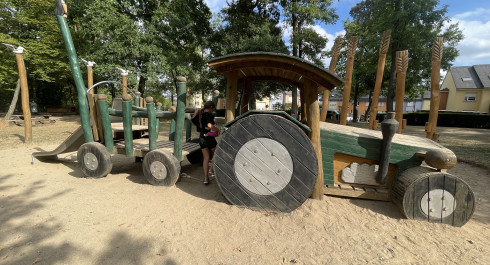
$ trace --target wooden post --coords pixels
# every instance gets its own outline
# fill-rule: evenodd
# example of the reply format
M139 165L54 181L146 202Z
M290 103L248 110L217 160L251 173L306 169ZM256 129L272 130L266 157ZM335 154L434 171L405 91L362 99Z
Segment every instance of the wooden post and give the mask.
M108 114L107 96L104 94L98 94L96 95L97 99L97 103L99 107L100 114L103 128L105 146L110 153L114 153L114 144L111 125L109 113Z
M318 177L314 189L312 193L311 198L321 200L323 197L323 185L324 187L323 172L322 157L320 137L320 114L318 101L317 84L309 79L305 79L304 89L303 87L305 97L302 101L306 107L307 111L307 124L311 130L309 137L315 150L318 161Z
M376 77L375 85L371 102L369 120L369 129L376 130L378 124L376 120L378 104L379 100L385 65L386 55L389 48L390 41L391 35L391 29L383 31L382 38L379 50L379 55L377 72Z
M125 70L121 68L119 68L121 76L122 76L122 82L123 86L122 91L122 95L127 94L127 77L130 72L129 70Z
M157 147L156 140L157 142L157 135L158 133L156 129L156 124L155 105L151 96L149 96L145 98L145 102L147 103L148 123L149 143L149 150L155 150Z
M228 72L227 77L226 98L225 122L226 123L227 123L231 121L235 118L236 100L237 96L238 76L238 71Z
M123 122L124 134L125 152L127 156L132 156L133 154L133 145L132 124L132 99L131 95L127 94L124 94L122 98L123 98Z
M249 104L250 96L252 85L252 81L250 78L246 78L245 83L244 90L243 88L243 93L240 104L240 115L246 113L249 109Z
M436 131L438 115L439 106L440 102L440 89L439 85L440 79L440 72L441 62L443 54L443 37L437 37L434 42L432 53L432 61L431 84L431 99L430 104L429 121L428 119L429 126L426 126L426 137L430 139L435 140L434 135Z
M23 57L23 48L19 46L14 52L16 56L17 63L20 82L21 88L21 100L24 119L25 135L24 143L31 144L32 142L32 131L31 114L29 104L29 93L28 89L27 76L24 62Z
M403 108L405 89L406 72L408 67L408 49L403 51L397 51L396 54L396 96L395 115L395 119L398 121L399 125L396 133L402 133L403 115Z
M90 89L87 95L89 108L90 115L91 119L92 129L93 136L95 141L99 141L100 140L99 136L98 127L96 123L97 121L95 106L94 89ZM93 85L93 67L95 64L95 62L82 59L82 60L85 64L87 68L87 88L91 88Z
M342 45L343 38L339 36L335 39L332 49L332 52L330 64L328 70L330 73L334 74L335 72L336 65L338 61ZM321 117L321 121L325 122L327 117L327 114L329 103L330 90L326 89L323 93L322 102L322 107L320 117Z
M343 99L342 108L340 116L340 125L347 125L347 114L349 109L350 101L350 96L352 81L352 76L354 60L355 55L357 46L358 38L357 36L352 36L349 41L349 45L347 58L347 62L345 79Z
M177 79L177 102L176 119L174 143L174 155L178 161L182 161L183 133L185 116L185 112L186 90L187 92L186 85L186 78L180 75Z

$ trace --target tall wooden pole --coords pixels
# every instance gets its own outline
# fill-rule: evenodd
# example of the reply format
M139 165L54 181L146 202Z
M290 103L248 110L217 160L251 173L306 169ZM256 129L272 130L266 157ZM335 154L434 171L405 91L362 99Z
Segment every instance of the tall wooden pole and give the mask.
M127 94L127 77L130 72L129 70L126 70L119 68L121 76L122 76L122 81L123 87L122 92L123 96L125 94Z
M95 105L94 92L95 94L94 89L90 89L92 86L93 86L93 67L95 64L95 62L82 59L82 60L85 64L87 68L87 87L91 90L89 90L89 91L87 95L90 114L92 127L92 131L94 138L95 142L100 140L98 130L96 114Z
M440 72L441 62L443 54L443 37L437 37L434 41L432 52L432 61L431 84L431 97L429 117L428 123L426 125L426 137L433 140L437 140L437 134L435 134L437 125L438 113L440 101L440 90L439 86L440 78Z
M371 102L369 120L369 128L373 130L377 130L377 122L376 118L377 114L377 110L379 99L383 77L385 65L386 55L389 48L390 41L391 35L391 29L383 31L383 33L379 51L379 55L377 72L375 86L373 93L373 96Z
M406 72L408 67L408 50L403 51L397 51L396 54L396 96L395 115L395 119L398 121L399 125L396 133L402 133L403 115L403 108L405 89Z
M227 73L226 99L225 121L227 123L233 120L235 117L236 100L237 96L238 76L238 72L235 71Z
M304 88L303 86L304 95L305 99L302 99L302 105L304 104L306 107L306 123L311 130L309 137L315 150L318 161L318 177L314 189L312 193L311 198L321 200L323 197L323 188L324 182L323 175L322 154L321 150L320 133L320 113L319 109L317 87L318 85L309 79L305 79Z
M334 74L335 72L336 65L338 61L342 45L343 39L342 37L338 36L335 40L332 48L332 52L330 64L328 70L330 73ZM327 113L329 104L329 99L330 93L331 91L327 89L323 92L322 103L322 107L320 117L321 121L325 122L327 117Z
M358 38L357 36L352 36L349 41L349 45L347 58L347 62L345 79L343 99L342 107L340 117L340 125L347 125L347 115L349 108L351 87L352 83L352 76L354 60L355 55L357 46Z
M25 133L25 137L24 141L27 145L32 143L32 131L31 114L29 104L29 94L28 89L27 76L24 62L23 57L23 48L19 46L14 52L16 56L17 63L20 82L21 88L21 100L24 119Z

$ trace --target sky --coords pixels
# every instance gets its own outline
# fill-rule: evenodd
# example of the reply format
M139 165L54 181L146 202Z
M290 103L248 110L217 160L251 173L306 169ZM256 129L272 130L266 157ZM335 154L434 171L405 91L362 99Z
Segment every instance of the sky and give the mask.
M453 66L466 66L482 64L490 64L490 0L440 0L440 5L448 5L448 11L447 15L451 18L451 23L459 23L459 27L462 31L465 38L459 43L457 47L460 53L454 62L452 62ZM313 28L320 34L328 37L328 42L325 50L330 50L333 44L335 37L344 33L343 21L350 18L349 11L357 3L362 2L359 0L333 0L333 5L339 17L336 24L332 25L314 25ZM220 9L226 5L226 0L205 0L213 13L217 13ZM283 37L285 40L289 39L290 31L286 29ZM324 63L328 66L329 61L328 57Z

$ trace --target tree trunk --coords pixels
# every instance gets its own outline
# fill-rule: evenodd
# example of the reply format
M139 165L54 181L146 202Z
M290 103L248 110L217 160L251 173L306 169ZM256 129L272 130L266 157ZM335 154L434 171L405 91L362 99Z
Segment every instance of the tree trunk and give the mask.
M292 42L291 40L293 51L293 56L298 57L298 47L296 43L297 31L299 30L298 25L298 20L296 15L292 13L292 28L293 26L292 33ZM297 98L298 96L296 87L292 87L292 97L291 114L294 114L295 117L298 117L298 106L297 102L298 102Z
M256 108L256 92L254 87L253 84L252 84L250 88L249 105L249 110L255 110Z
M20 79L18 79L17 82L16 88L14 94L9 108L7 113L4 118L4 120L9 120L13 114L18 100L18 96L20 91Z
M357 122L358 120L358 111L357 106L359 94L359 82L356 82L356 84L354 90L353 108L353 122Z
M394 93L396 82L396 52L398 48L398 43L393 43L391 55L391 59L390 74L389 84L387 94L387 112L393 112L393 103Z
M146 84L147 78L145 77L140 76L140 79L138 85L138 91L141 93L142 97L143 97Z
M368 101L369 103L367 108L364 114L364 121L368 121L368 113L369 115L372 103L372 90L369 94L369 98ZM372 118L370 117L369 117L370 120Z

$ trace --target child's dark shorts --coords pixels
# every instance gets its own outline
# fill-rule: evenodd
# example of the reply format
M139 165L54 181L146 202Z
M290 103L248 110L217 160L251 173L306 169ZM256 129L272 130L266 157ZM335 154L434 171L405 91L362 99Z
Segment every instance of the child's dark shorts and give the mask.
M199 140L199 144L201 148L202 149L209 148L210 150L216 147L217 146L217 142L215 138L216 137L206 136L204 137L200 137Z

